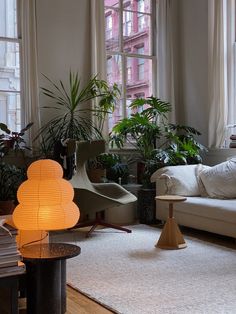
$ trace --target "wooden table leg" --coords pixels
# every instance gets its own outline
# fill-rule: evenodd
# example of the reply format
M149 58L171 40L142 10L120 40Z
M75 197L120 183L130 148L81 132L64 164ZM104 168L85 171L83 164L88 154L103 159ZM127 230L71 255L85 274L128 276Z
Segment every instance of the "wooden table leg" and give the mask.
M169 203L169 216L165 224L159 239L155 246L159 248L166 249L181 249L187 247L187 245L173 215L173 203Z

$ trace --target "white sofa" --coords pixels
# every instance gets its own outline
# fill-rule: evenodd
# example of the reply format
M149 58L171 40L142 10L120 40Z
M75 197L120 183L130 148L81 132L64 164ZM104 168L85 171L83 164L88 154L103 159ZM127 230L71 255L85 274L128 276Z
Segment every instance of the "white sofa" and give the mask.
M172 166L162 168L156 171L151 177L151 181L156 183L156 194L161 195L170 194L187 196L187 201L174 204L174 215L179 225L186 226L219 234L236 238L236 159L233 158L228 161L212 167L200 165ZM168 213L168 203L156 200L156 218L162 220L166 220Z

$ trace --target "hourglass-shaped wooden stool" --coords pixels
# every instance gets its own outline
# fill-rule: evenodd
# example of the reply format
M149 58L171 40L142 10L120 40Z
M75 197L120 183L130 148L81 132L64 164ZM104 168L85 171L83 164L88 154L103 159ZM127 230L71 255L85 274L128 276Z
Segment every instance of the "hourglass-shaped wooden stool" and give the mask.
M181 249L186 247L187 245L179 228L173 215L173 204L176 202L182 202L186 200L187 198L182 196L172 195L164 195L160 196L156 196L155 199L157 199L161 201L164 201L169 203L169 217L168 217L161 234L159 239L155 246L159 248L166 249Z

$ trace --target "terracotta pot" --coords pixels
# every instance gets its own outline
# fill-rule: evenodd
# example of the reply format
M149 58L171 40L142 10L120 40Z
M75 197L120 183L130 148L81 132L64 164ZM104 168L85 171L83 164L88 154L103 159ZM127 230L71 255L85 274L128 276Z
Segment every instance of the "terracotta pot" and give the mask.
M5 147L9 149L14 147L14 142L16 142L12 139L5 139L4 141L3 139L4 145Z
M6 201L0 201L0 215L11 215L13 212L16 206L13 200L8 200Z
M99 183L103 182L102 179L102 177L106 177L106 169L101 169L97 168L99 169L89 169L87 172L89 178L91 182L95 183Z

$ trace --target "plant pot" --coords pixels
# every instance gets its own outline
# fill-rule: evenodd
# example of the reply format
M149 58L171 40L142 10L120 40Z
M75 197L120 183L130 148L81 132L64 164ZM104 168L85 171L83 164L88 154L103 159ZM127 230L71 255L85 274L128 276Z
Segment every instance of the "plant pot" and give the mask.
M87 173L89 178L91 182L95 183L99 183L103 182L102 178L106 178L106 169L102 169L98 168L96 169L91 169L87 170Z
M145 170L145 163L141 161L137 162L137 182L138 184L142 184L143 183L143 179Z
M13 149L15 141L12 139L5 139L4 141L3 139L4 146L8 149Z
M139 221L141 223L148 224L152 224L156 222L156 205L155 201L156 191L155 189L147 189L141 188L138 192L138 207L137 205Z
M14 201L12 200L7 200L5 201L0 201L0 215L11 215L13 212L16 206L15 205Z

